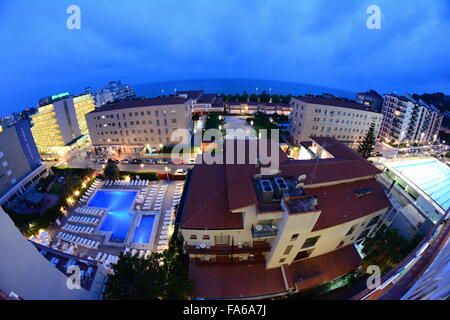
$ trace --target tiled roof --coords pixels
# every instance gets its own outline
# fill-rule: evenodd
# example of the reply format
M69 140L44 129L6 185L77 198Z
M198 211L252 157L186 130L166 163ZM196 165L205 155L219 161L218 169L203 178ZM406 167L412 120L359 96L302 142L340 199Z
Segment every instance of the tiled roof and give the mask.
M110 103L98 108L91 112L92 113L117 110L131 108L154 106L173 105L182 104L187 103L188 99L181 97L162 97L158 98L142 98L130 100L114 103Z
M311 137L311 140L315 141L319 145L326 150L336 158L345 159L351 159L362 160L365 159L355 151L350 148L343 148L340 142L334 138L328 137Z
M358 268L362 262L361 258L353 245L350 245L323 255L308 259L301 260L293 263L288 266L289 269L295 282L296 289L300 291L314 287L321 284L338 278Z
M311 104L331 106L346 108L359 110L364 111L371 111L371 109L354 101L341 98L330 97L314 96L298 96L300 97L295 97L295 99Z
M312 230L313 232L325 229L351 221L365 216L372 213L388 208L390 203L384 192L375 179L363 180L350 183L341 184L320 188L308 189L309 193L318 197L318 206L321 211L319 218ZM359 197L355 196L355 191L362 188L372 188L373 192L367 195Z
M185 229L243 229L242 215L239 213L233 213L229 210L225 172L224 167L217 164L212 165L200 164L195 166L188 191L187 200L185 207L183 211L182 226Z
M256 297L281 293L286 293L288 290L285 284L282 273L281 268L266 269L264 264L244 265L212 266L202 266L196 265L195 260L191 259L189 267L189 275L194 284L195 289L191 296L195 297L215 299L213 298L227 298Z

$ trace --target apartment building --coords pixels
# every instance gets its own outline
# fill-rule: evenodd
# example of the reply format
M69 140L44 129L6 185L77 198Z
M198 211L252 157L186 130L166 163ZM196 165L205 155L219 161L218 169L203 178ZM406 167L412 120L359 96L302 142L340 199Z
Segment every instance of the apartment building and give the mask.
M73 96L66 93L41 99L37 114L30 115L33 123L32 133L40 153L48 153L52 154L64 152L70 150L70 145L80 138L88 133L86 122L84 118L85 114L95 109L95 105L93 97L89 94Z
M165 97L161 98L143 98L108 104L94 110L86 115L86 119L92 144L96 152L129 153L137 153L142 152L145 147L149 147L159 149L165 145L176 143L180 140L172 140L172 132L177 129L191 129L192 117L191 111L192 105L191 100L183 97Z
M38 180L42 176L46 173L46 168L41 159L31 133L29 120L21 120L13 123L0 123L0 205L8 204L14 200L19 195L26 191L28 187Z
M97 108L109 103L135 97L134 89L130 85L122 84L120 80L118 81L111 81L104 87L99 90L92 93L95 99L96 106ZM90 88L87 88L86 91L90 93Z
M180 233L185 242L185 249L190 257L190 276L195 283L194 297L212 298L267 297L286 294L306 289L337 278L355 270L362 262L353 244L363 241L375 227L383 214L388 210L390 203L375 178L380 171L345 145L333 138L314 137L309 150L316 153L319 158L315 160L289 160L283 152L279 149L279 172L273 176L260 176L260 165L233 164L196 164L189 182L185 203L180 210Z
M401 96L394 94L389 94L384 96L383 106L382 108L383 120L380 133L381 138L386 142L400 144L400 143L413 144L426 144L433 143L436 139L443 120L443 115L434 106L425 104L423 101L417 101L409 95Z
M369 107L371 111L380 113L382 109L383 101L383 96L381 95L377 92L373 90L356 94L356 102L362 105Z
M341 141L354 148L363 140L373 122L375 125L375 133L377 136L381 126L382 115L373 111L368 107L346 99L332 97L318 96L306 96L304 97L295 97L291 99L291 103L293 110L290 115L290 134L293 143L298 145L303 141L308 141L310 137L331 137Z

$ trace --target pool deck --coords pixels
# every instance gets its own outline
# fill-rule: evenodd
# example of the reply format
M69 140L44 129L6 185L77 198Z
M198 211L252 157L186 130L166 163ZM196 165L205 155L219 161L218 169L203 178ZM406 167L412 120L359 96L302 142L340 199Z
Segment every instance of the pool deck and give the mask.
M55 236L65 224L71 224L80 225L75 222L69 222L68 218L75 215L81 216L92 217L81 213L75 212L75 208L88 206L89 202L93 198L97 191L139 191L146 189L145 199L152 185L158 185L157 193L162 185L167 185L167 190L163 202L162 208L160 212L152 211L135 210L138 204L135 198L129 212L134 215L126 237L124 243L112 242L108 241L112 233L99 230L108 212L105 212L100 218L92 234L79 234L69 231L68 233L92 240L99 241L101 246L96 250L78 246L76 251L76 255L82 258L86 258L90 257L95 258L98 252L100 252L118 256L120 252L126 248L144 250L157 251L159 237L160 237L164 220L163 218L167 210L171 209L174 195L177 184L182 181L167 181L163 180L153 182L147 186L105 186L103 182L85 203L81 203L71 210L67 216L61 219L61 226L55 230ZM134 232L141 220L141 216L152 215L155 217L153 224L149 243L142 244L138 243L132 243Z

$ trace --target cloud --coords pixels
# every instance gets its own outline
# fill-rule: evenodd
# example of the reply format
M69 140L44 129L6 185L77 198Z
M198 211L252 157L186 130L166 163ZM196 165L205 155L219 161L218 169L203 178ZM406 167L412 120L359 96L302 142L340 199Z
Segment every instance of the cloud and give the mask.
M354 90L374 88L384 91L418 91L450 90L450 67L449 54L450 4L444 0L391 1L385 0L254 0L127 1L49 0L33 1L16 0L0 3L0 33L5 49L0 51L2 66L0 85L7 89L0 92L3 114L36 103L40 97L62 91L78 92L88 85L97 87L115 78L133 84L184 79L215 78L244 78L284 80ZM382 30L371 31L366 28L366 8L372 4L380 5L382 12ZM82 17L82 30L69 30L65 27L67 6L74 3L80 6Z

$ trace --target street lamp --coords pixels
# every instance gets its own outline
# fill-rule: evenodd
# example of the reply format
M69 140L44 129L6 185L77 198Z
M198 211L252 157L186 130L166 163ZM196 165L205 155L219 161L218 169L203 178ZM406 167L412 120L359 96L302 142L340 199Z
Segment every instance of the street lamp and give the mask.
M168 182L169 180L169 172L172 170L166 166L164 169L166 171L167 177Z

